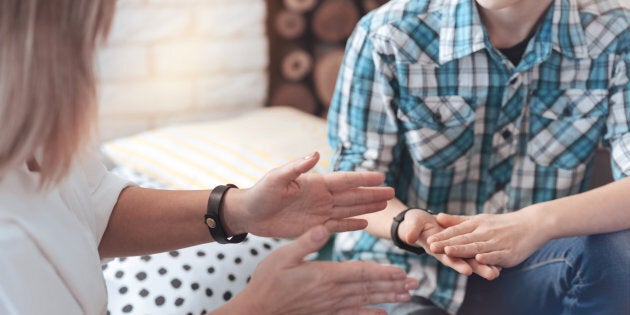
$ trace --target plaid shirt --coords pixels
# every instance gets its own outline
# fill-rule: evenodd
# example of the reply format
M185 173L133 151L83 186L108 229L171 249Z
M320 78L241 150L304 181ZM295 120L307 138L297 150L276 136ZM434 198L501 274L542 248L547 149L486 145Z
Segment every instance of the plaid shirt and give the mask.
M332 167L337 170L370 170L385 173L388 186L395 186L397 197L409 206L454 214L501 213L517 210L528 205L578 193L586 188L595 150L600 143L611 149L613 174L617 179L630 173L630 53L629 11L619 6L616 0L556 0L546 12L539 28L529 43L520 64L514 65L490 44L473 0L394 0L362 19L349 40L329 114L329 139L336 152ZM390 240L379 239L363 231L337 235L336 258L369 260L401 266L420 281L421 287L415 294L428 297L436 304L452 313L456 313L464 298L466 278L427 255L414 256L394 247Z

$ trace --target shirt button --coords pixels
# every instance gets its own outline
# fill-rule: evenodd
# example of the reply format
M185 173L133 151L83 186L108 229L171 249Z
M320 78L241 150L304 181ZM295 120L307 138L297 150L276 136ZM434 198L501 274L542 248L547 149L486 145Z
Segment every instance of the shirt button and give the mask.
M565 107L563 110L563 115L566 116L570 116L572 112L570 108L569 107Z
M505 186L506 186L505 183L497 182L495 184L495 192L501 191L504 190Z
M441 123L442 117L440 113L439 113L433 113L432 117L434 121L439 123L440 121Z
M502 136L504 140L509 141L511 140L512 136L512 132L507 129L506 129L501 133L501 137Z

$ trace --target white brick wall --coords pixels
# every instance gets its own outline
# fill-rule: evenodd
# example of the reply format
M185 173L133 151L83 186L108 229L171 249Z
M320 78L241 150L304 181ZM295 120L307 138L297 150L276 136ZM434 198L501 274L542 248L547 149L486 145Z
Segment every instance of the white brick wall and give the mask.
M100 83L99 91L101 135L104 140L170 124L221 118L263 106L266 97L267 81L266 71L268 56L264 25L266 11L264 0L118 0L118 7L108 42L99 51L96 62Z

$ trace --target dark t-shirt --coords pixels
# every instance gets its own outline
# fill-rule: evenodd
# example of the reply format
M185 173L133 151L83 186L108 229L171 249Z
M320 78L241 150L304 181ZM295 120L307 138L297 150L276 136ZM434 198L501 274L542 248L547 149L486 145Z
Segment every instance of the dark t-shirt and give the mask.
M499 49L499 51L511 61L514 66L518 65L525 51L530 40L533 36L533 34L514 46L507 48Z

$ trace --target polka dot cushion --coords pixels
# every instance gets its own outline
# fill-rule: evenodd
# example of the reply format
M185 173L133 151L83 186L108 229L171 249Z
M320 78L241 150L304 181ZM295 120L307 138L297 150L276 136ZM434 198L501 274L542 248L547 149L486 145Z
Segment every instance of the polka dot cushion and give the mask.
M241 291L246 285L257 264L272 250L289 241L285 240L264 238L251 236L244 243L236 245L227 245L209 244L191 247L176 251L146 256L121 258L112 261L105 265L104 270L109 297L108 314L203 314L220 306Z

